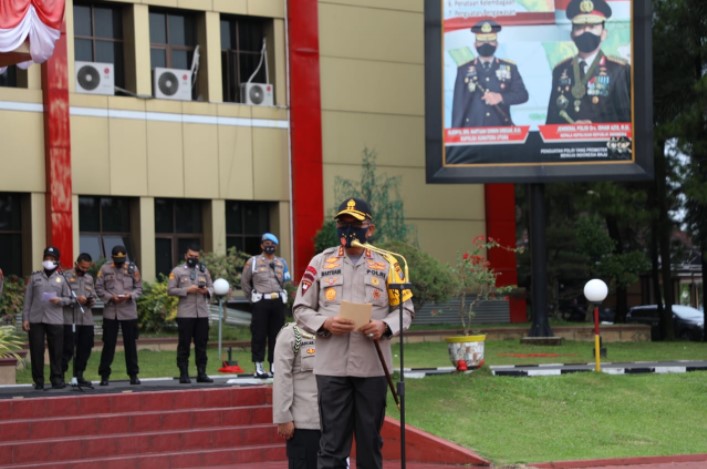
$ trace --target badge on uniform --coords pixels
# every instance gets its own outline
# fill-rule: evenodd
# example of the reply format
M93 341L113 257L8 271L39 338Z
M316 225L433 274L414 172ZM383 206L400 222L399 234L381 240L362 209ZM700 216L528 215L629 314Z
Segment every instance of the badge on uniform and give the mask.
M336 290L334 287L330 287L325 290L325 297L328 301L332 301L336 299Z

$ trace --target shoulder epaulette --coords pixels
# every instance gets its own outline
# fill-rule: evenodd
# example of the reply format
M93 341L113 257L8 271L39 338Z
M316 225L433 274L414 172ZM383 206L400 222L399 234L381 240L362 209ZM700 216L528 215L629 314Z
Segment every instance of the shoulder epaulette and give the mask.
M516 65L517 64L513 61L508 59L499 59L499 61L503 63L507 63L512 65Z
M628 61L625 60L625 59L615 56L606 56L606 58L610 61L617 63L621 65L628 65Z

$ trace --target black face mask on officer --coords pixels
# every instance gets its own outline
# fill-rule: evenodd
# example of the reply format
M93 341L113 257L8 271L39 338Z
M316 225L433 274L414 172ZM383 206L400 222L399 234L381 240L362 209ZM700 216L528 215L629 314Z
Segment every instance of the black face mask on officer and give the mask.
M489 43L484 43L476 47L476 49L480 56L485 57L489 57L493 56L496 50L496 46Z
M120 267L125 263L126 259L125 257L119 257L113 256L112 259L114 263L117 267Z
M276 247L271 245L268 245L263 247L263 250L266 254L271 255L275 253L276 249Z
M363 227L359 225L349 224L345 224L337 227L337 235L341 241L341 245L347 247L352 247L352 243L354 239L358 240L361 243L366 243L367 238L366 235L369 227Z
M592 52L597 49L601 41L601 37L597 35L587 31L586 31L578 36L573 36L573 40L579 51L583 53L588 53Z
M195 257L187 257L186 259L186 263L189 268L193 268L196 267L199 261L199 259Z

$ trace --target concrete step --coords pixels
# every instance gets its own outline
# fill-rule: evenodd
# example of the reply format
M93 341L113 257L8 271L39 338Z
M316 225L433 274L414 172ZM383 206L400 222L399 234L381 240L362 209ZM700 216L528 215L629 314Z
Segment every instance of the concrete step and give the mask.
M152 432L164 429L179 430L189 430L195 428L204 428L261 424L270 424L272 417L272 409L269 404L255 406L199 408L139 412L107 413L76 416L6 420L0 425L0 442L58 438L91 436L100 434L107 435L136 432Z
M148 454L63 460L65 461L37 462L22 464L0 465L0 468L27 469L31 468L38 469L94 469L98 466L102 469L140 469L173 468L235 467L242 467L246 465L283 468L287 465L285 447L281 442L274 444L266 444L250 445L236 448L202 449L194 451L174 451Z
M169 411L177 409L204 408L229 408L256 405L271 405L271 392L269 386L254 386L235 390L231 388L209 388L180 390L126 392L111 394L99 394L79 396L75 395L26 399L10 399L0 400L0 427L5 420L44 419L56 417L70 417L109 413L120 414L139 412L150 412Z
M35 464L50 461L56 463L68 461L119 457L130 458L177 452L195 452L205 449L215 450L220 449L234 451L239 448L246 448L257 445L282 445L272 424L258 424L256 425L201 428L186 430L176 430L168 429L152 432L137 432L77 437L49 438L41 438L0 443L0 464Z

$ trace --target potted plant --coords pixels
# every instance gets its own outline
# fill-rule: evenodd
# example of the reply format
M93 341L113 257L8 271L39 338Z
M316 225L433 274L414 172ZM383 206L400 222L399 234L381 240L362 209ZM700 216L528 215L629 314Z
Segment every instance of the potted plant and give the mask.
M463 336L449 337L445 339L448 344L449 357L452 363L460 372L481 367L484 363L484 351L485 335L478 334L474 335L472 331L472 325L477 309L482 302L508 295L515 287L511 285L501 286L497 285L498 274L491 266L486 254L492 249L501 249L515 253L520 249L501 245L497 240L481 235L473 239L471 249L460 255L454 268L457 281L456 295L459 299L459 315L463 331Z

